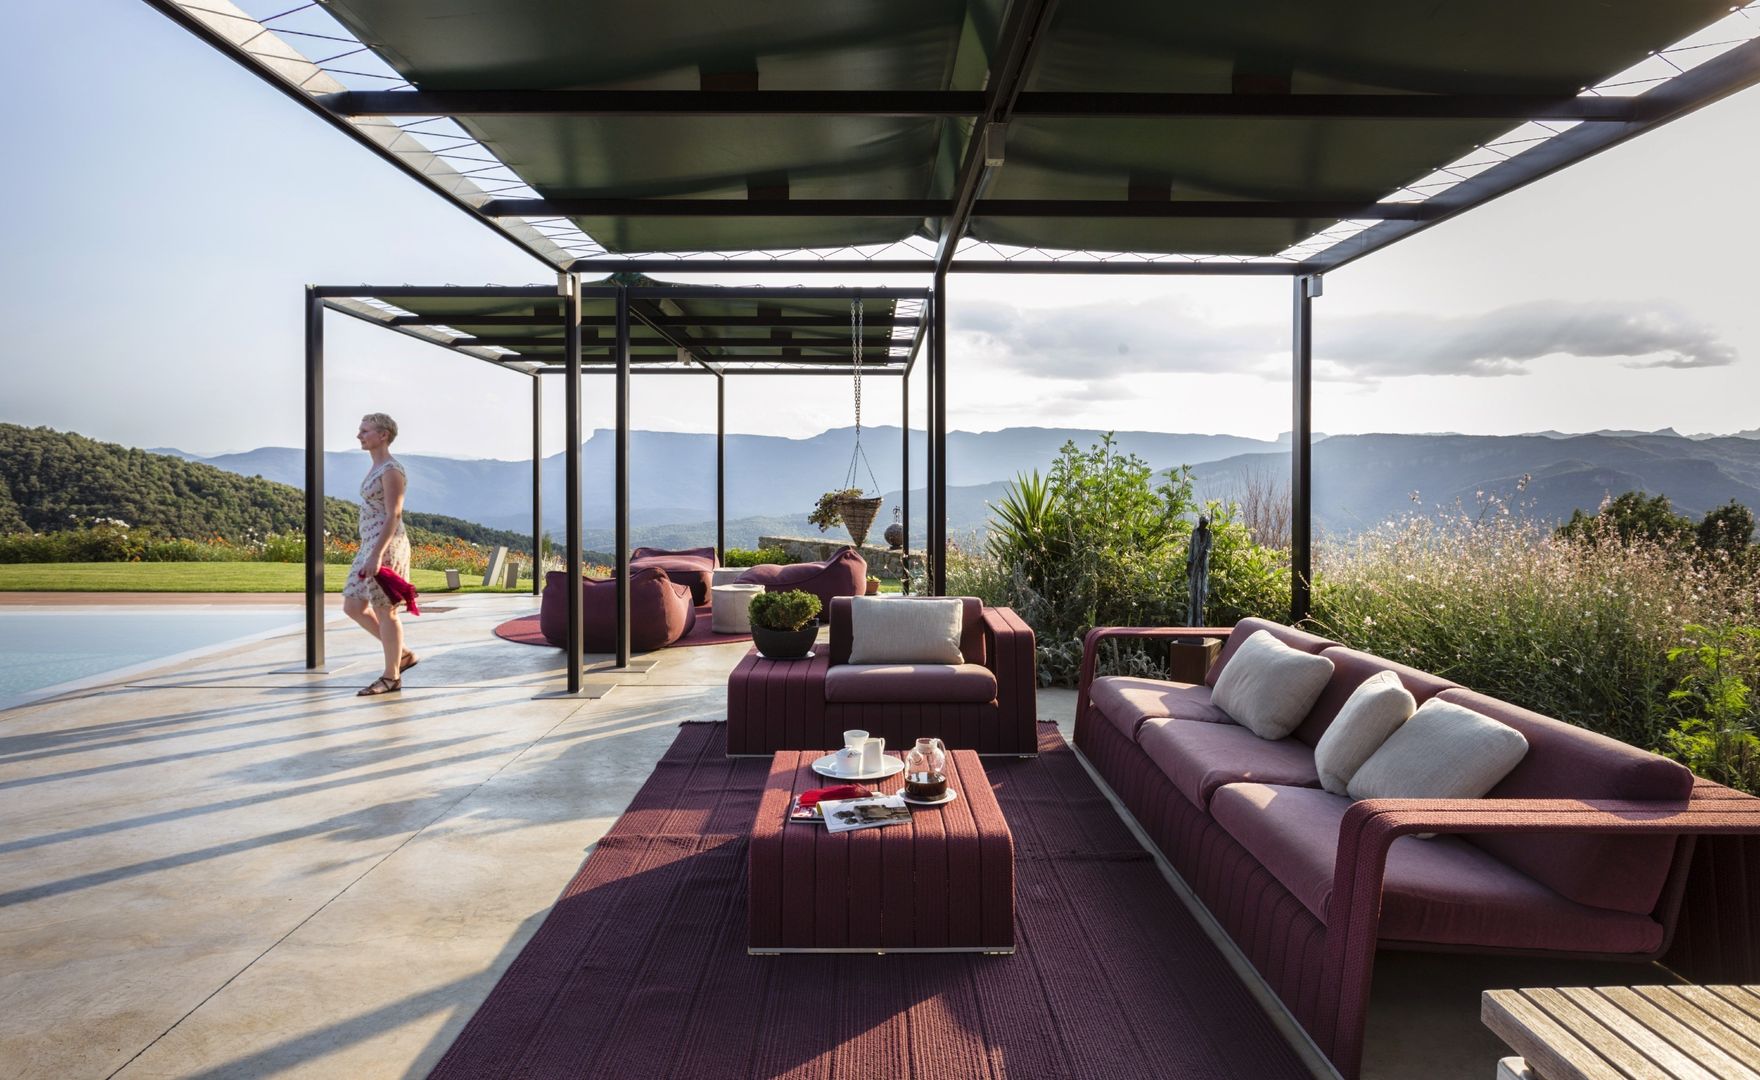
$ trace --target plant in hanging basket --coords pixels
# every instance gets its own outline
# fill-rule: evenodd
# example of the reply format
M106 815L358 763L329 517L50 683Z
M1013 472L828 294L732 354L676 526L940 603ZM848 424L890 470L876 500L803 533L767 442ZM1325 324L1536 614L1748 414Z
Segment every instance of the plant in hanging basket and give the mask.
M843 523L838 504L842 499L850 497L859 498L862 492L861 488L847 488L825 492L820 496L813 512L808 515L809 523L816 525L822 533L831 527Z
M862 546L870 528L881 507L882 501L881 497L863 498L858 494L854 496L842 496L837 503L837 510L851 538L853 544L858 548Z

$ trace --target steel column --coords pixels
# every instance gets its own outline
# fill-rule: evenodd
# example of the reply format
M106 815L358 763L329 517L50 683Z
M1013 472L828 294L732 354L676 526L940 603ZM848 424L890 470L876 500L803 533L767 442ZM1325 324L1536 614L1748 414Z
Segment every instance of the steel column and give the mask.
M946 274L937 272L934 279L933 318L930 353L932 385L931 439L933 443L931 488L930 553L932 564L931 595L946 595L947 506L946 501L947 466L946 459L946 381L947 363L946 338Z
M630 299L628 288L618 286L616 300L616 356L614 464L616 611L615 665L619 668L627 667L630 661L629 550L629 495L628 472L630 362Z
M901 379L901 524L902 531L901 552L901 563L904 569L904 575L902 588L905 593L910 593L909 563L910 547L910 495L911 485L910 462L910 406L909 379L908 374Z
M716 378L716 524L716 547L717 565L721 565L726 554L725 531L725 474L725 395L726 377L717 373Z
M1313 297L1319 294L1319 276L1299 276L1293 282L1292 371L1293 412L1291 436L1291 623L1297 625L1309 616L1311 598L1311 417L1312 377L1311 306Z
M323 425L324 393L323 368L323 304L313 287L308 286L305 295L305 555L304 577L306 642L306 668L321 669L325 662L325 560L325 503Z
M532 386L532 525L533 550L532 554L533 578L532 591L534 595L541 595L543 579L542 562L542 502L541 479L542 443L542 377L535 373L531 376Z
M565 308L565 473L567 606L568 622L566 647L567 691L572 694L581 692L584 655L584 626L581 581L583 575L581 481L581 303L578 278L570 274L562 277L566 291Z

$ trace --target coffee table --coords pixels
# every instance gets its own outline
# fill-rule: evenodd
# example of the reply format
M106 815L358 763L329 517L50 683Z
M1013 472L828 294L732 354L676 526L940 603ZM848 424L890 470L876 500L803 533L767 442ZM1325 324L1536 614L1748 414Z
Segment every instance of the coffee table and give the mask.
M835 784L810 770L823 751L775 753L752 828L748 852L748 953L757 954L796 952L975 952L1007 954L1014 952L1014 842L977 754L959 749L949 753L949 781L959 798L939 807L913 807L912 823L831 834L822 824L786 821L795 793ZM903 790L902 774L866 786L888 794Z

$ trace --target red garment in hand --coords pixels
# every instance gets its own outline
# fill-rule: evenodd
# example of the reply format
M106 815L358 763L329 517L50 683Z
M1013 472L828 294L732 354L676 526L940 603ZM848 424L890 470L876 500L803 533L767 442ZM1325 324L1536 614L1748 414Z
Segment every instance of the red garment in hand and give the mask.
M799 797L799 805L801 809L809 809L822 800L843 800L869 797L872 793L867 787L855 784L848 784L805 791Z
M412 584L389 568L381 568L376 572L375 579L380 587L394 603L404 603L411 615L421 615L417 602L418 592Z

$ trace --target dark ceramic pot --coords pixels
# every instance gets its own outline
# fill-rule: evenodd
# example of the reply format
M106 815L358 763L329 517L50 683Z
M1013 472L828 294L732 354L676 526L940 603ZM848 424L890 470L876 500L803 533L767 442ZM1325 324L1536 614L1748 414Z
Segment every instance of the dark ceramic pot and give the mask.
M811 623L796 631L774 630L755 625L751 629L754 643L762 657L773 660L790 660L806 658L811 652L817 635L818 627L816 623Z
M902 525L898 523L894 523L887 526L883 533L883 538L892 550L898 550L902 548L904 540L904 531Z

